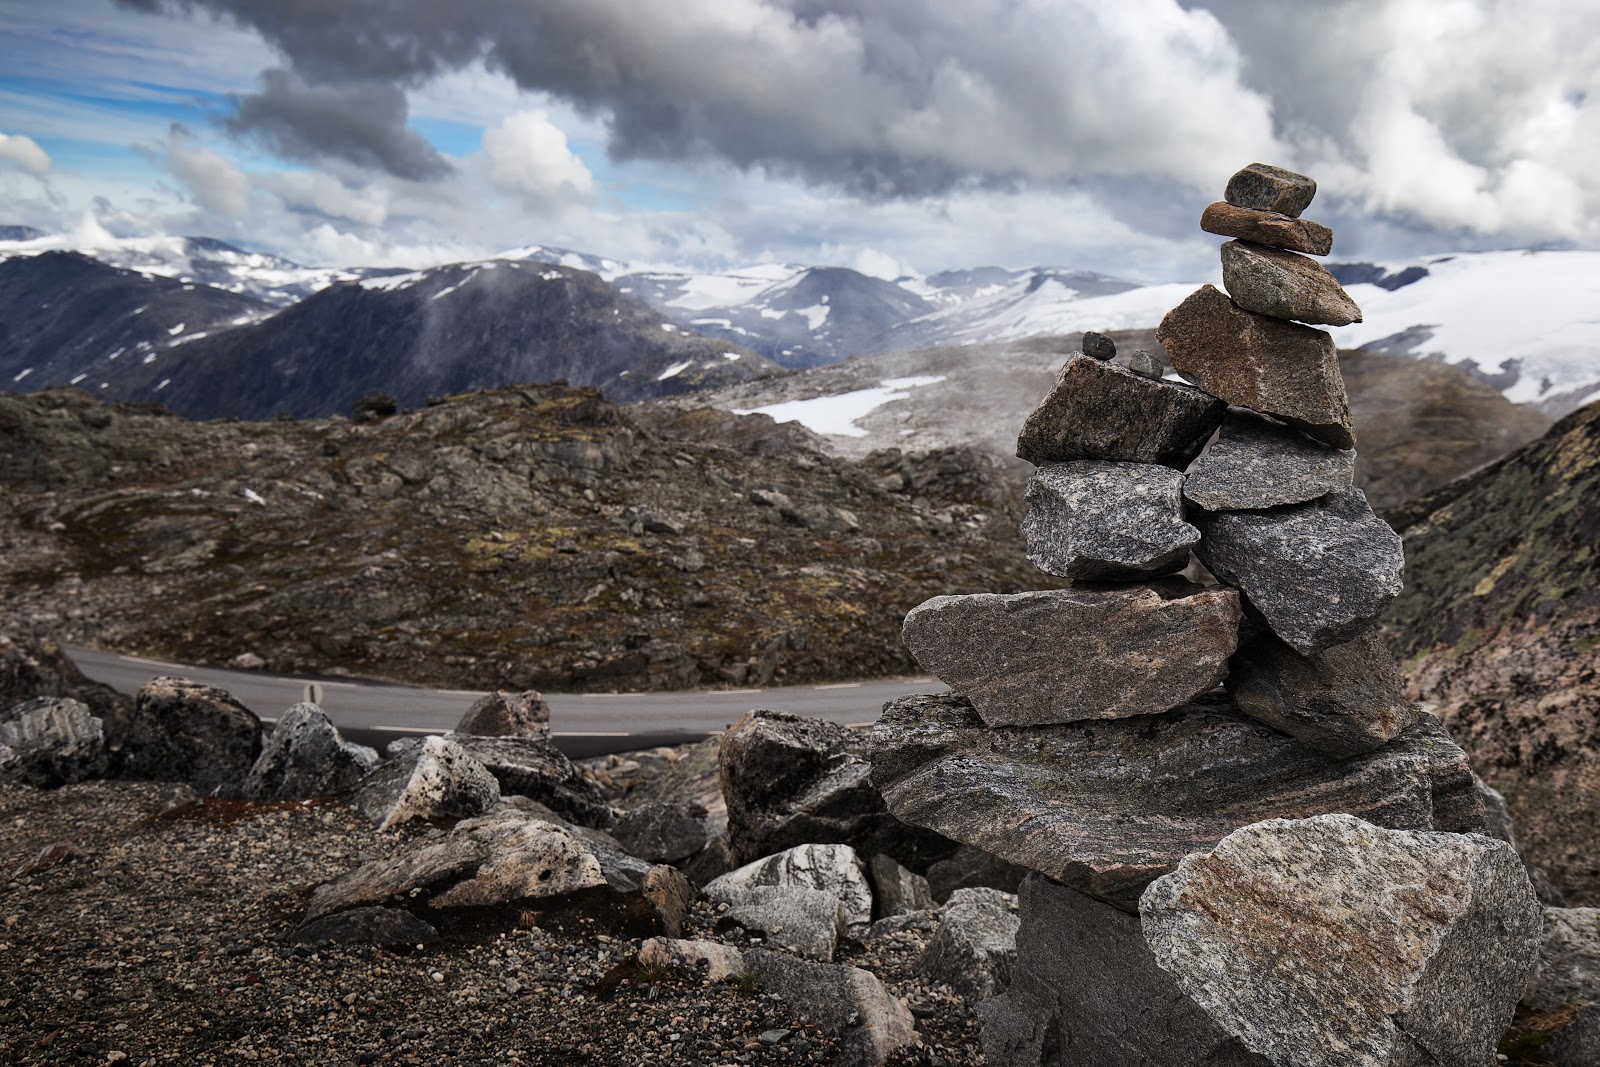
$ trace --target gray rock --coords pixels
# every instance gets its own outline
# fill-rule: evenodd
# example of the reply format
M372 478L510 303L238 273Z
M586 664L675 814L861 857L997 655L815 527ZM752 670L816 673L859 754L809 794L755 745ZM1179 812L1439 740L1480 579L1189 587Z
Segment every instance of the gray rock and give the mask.
M1185 476L1183 490L1185 498L1211 511L1257 510L1313 500L1352 487L1356 456L1353 450L1331 448L1283 425L1240 411L1231 411L1223 423L1217 438Z
M240 789L241 798L253 801L273 801L296 800L342 793L355 788L378 761L371 749L346 743L323 711L315 704L299 703L292 706L279 720Z
M1030 478L1025 494L1029 509L1021 526L1030 561L1049 574L1080 580L1136 579L1172 573L1185 567L1199 530L1183 521L1182 474L1171 468L1153 464L1084 460L1044 466Z
M702 885L734 869L739 865L734 856L726 834L719 834L710 838L704 848L688 860L677 865L695 885Z
M1485 834L1505 842L1514 848L1518 848L1516 823L1511 815L1504 796L1485 781L1474 770L1473 777L1474 787L1485 809Z
M258 717L223 690L182 679L165 677L152 680L139 691L122 749L123 772L129 778L188 783L201 792L237 788L250 771L261 749L262 728Z
M364 907L325 916L304 924L291 933L287 939L292 942L320 946L331 944L361 944L395 948L417 947L438 942L441 938L435 928L401 908Z
M564 817L581 824L603 828L611 825L613 814L598 786L545 736L465 736L453 734L448 737L487 770L499 784L500 795L528 797L548 807Z
M927 872L929 888L935 902L942 904L958 889L973 887L992 888L1015 894L1029 871L1027 867L1002 859L972 845L962 844L949 856L930 865Z
M631 853L654 863L681 863L705 849L711 837L706 810L696 802L679 803L657 802L640 806L622 816L610 829L610 833Z
M1152 380L1123 367L1081 355L1069 356L1053 389L1026 419L1018 441L1017 456L1035 465L1094 459L1160 464L1182 469L1197 455L1222 418L1226 405L1198 390L1179 383Z
M1541 913L1514 849L1485 836L1385 830L1349 815L1333 814L1302 820L1273 819L1234 831L1207 853L1187 857L1177 870L1151 884L1139 902L1144 934L1160 965L1224 1029L1276 1063L1307 1067L1413 1067L1420 1064L1491 1064L1534 962Z
M643 966L696 971L705 980L719 982L736 978L744 972L743 954L736 948L719 942L655 937L645 941L638 951L638 962Z
M1593 1067L1600 1062L1600 1004L1591 1004L1581 1010L1548 1041L1541 1047L1540 1052L1552 1067Z
M1206 232L1250 241L1258 244L1316 255L1325 256L1331 251L1333 231L1322 224L1273 212L1237 207L1224 201L1210 204L1201 217L1201 228Z
M921 1043L911 1012L899 998L894 997L874 975L860 968L807 962L786 954L752 948L742 953L744 973L753 975L764 993L772 994L838 1040L838 1047L830 1062L835 1067L881 1067L896 1050Z
M1263 634L1242 647L1231 661L1227 687L1243 713L1332 756L1349 756L1379 748L1411 727L1416 721L1416 709L1406 698L1392 654L1375 631L1367 631L1352 640L1304 657L1272 634Z
M1247 310L1277 318L1315 324L1342 326L1363 321L1361 310L1326 269L1305 255L1234 239L1224 244L1221 250L1224 287L1236 305Z
M8 718L0 723L0 781L11 781L46 789L101 778L107 773L108 761L101 720L93 715L87 705L73 698L45 696L14 705Z
M1167 711L1221 683L1236 645L1241 609L1233 590L1207 590L1177 581L1161 585L1110 589L1077 588L1010 594L981 594L935 597L909 612L903 624L903 641L923 668L966 697L989 725L1030 725L1145 715Z
M1268 1062L1222 1031L1157 965L1141 934L1139 919L1033 873L1021 884L1018 950L1008 991L977 1008L983 1019L982 1041L987 1063L1015 1067L1268 1067Z
M1104 334L1094 331L1087 331L1083 333L1080 348L1083 353L1095 359L1105 361L1113 359L1117 354L1116 346L1112 340Z
M1378 751L1339 761L1243 717L1228 700L1212 695L1168 714L1037 727L987 727L965 699L947 694L903 698L888 705L873 732L873 778L891 809L902 818L1055 878L1064 884L1131 910L1145 884L1176 867L1185 855L1208 848L1240 826L1263 819L1349 812L1393 828L1479 833L1484 821L1465 756L1430 717Z
M712 900L727 907L717 918L718 930L736 927L760 934L771 943L810 959L832 962L839 940L846 935L843 907L837 895L828 891L791 885L755 885L724 892L706 893Z
M1316 182L1309 177L1275 166L1259 163L1252 163L1234 174L1228 181L1225 192L1225 199L1228 204L1247 209L1273 212L1291 217L1298 217L1310 204L1316 192Z
M550 709L540 692L528 690L517 693L498 691L481 698L472 705L452 732L459 735L479 736L548 738Z
M1155 353L1146 349L1139 349L1118 360L1119 364L1144 377L1157 380L1162 379L1167 371L1166 362Z
M386 831L409 821L465 818L481 814L500 800L500 788L495 778L457 743L441 736L428 736L419 747L377 766L360 784L351 802L369 821Z
M933 980L944 982L973 1002L985 1000L1002 992L1009 985L1016 955L1018 930L1017 899L1014 895L987 888L957 889L943 910L941 922L917 963L918 972Z
M854 848L840 844L810 844L798 846L743 866L704 885L704 893L713 900L732 901L747 888L765 886L796 887L826 891L837 897L842 905L847 934L858 940L864 937L872 918L873 894Z
M1203 534L1195 554L1218 579L1245 592L1247 607L1259 614L1273 631L1297 651L1309 655L1351 640L1369 627L1402 589L1403 549L1400 537L1374 514L1361 490L1351 489L1302 504L1259 512L1201 512L1190 517Z
M930 909L935 905L927 878L910 871L888 856L876 853L869 862L868 869L874 896L874 914L878 919Z
M0 632L0 722L6 721L17 704L39 696L71 697L87 705L91 714L101 720L108 747L119 748L134 706L133 699L107 685L87 679L55 641L29 639Z
M1543 925L1534 973L1522 998L1523 1007L1534 1012L1546 1012L1600 1001L1600 909L1545 907L1543 911Z
M1247 311L1210 285L1203 286L1166 315L1157 329L1157 341L1164 347L1175 370L1205 392L1233 404L1277 417L1335 448L1348 449L1355 443L1347 398L1332 337L1325 331Z

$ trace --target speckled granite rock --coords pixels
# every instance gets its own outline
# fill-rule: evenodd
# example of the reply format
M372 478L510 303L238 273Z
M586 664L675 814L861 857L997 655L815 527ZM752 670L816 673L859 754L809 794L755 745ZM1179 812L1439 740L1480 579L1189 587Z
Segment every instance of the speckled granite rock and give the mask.
M519 692L495 692L482 697L472 705L454 729L453 733L462 735L487 736L548 737L550 709L541 693L531 690Z
M703 888L707 896L717 900L734 901L748 888L766 886L797 887L828 892L837 897L842 905L847 932L858 939L864 935L872 919L873 894L856 851L844 844L810 844L796 847L751 863L717 878Z
M1302 820L1273 819L1236 830L1207 853L1190 856L1172 873L1151 884L1139 902L1144 934L1159 964L1224 1029L1274 1062L1295 1067L1416 1067L1423 1064L1489 1065L1531 968L1539 937L1541 912L1518 857L1508 845L1483 836L1387 831L1349 815L1333 814Z
M761 936L767 943L816 961L829 962L834 960L838 944L847 934L843 905L837 895L829 891L797 885L747 885L732 891L708 894L709 898L727 909L719 915L718 929L724 931L736 927Z
M1237 207L1221 200L1208 206L1201 217L1201 228L1208 233L1251 241L1259 244L1322 256L1329 254L1332 246L1332 230L1319 223L1274 212Z
M613 819L613 812L596 785L546 736L476 736L453 734L446 737L479 763L498 782L501 795L527 797L545 805L573 822L602 829L609 827Z
M1166 711L1217 685L1226 673L1226 661L1236 647L1240 610L1233 590L1203 590L1181 581L1161 585L1103 589L1079 588L1021 593L935 597L907 613L902 637L922 667L970 700L984 720L992 725L1038 724L1145 715Z
M1080 347L1082 352L1092 358L1103 361L1109 361L1117 355L1117 349L1111 338L1102 333L1095 331L1087 331L1083 333Z
M1224 244L1221 250L1224 287L1235 304L1247 310L1277 318L1312 324L1342 326L1362 321L1361 309L1326 269L1305 255L1234 239Z
M942 910L941 921L919 960L918 970L933 980L944 982L975 1003L999 994L1009 985L1017 950L1018 921L1016 896L990 888L967 888L956 891Z
M500 799L500 786L494 777L457 743L441 736L429 736L418 746L377 766L360 784L351 803L381 829L391 829L408 821L473 817L486 811Z
M257 716L225 691L178 678L156 678L138 692L120 757L126 777L189 783L201 792L237 789L251 769L261 748L262 728Z
M1025 495L1030 508L1021 525L1030 561L1049 574L1080 580L1124 580L1163 575L1182 569L1201 533L1183 520L1183 474L1167 466L1108 461L1074 461L1042 467L1030 478Z
M1535 971L1522 1000L1523 1005L1533 1011L1549 1011L1573 1005L1600 1002L1600 909L1548 907L1543 910L1543 926Z
M1297 218L1310 204L1316 194L1317 184L1310 177L1275 166L1259 163L1252 163L1235 173L1229 180L1225 189L1225 202L1238 207L1263 211L1269 211Z
M1593 1067L1600 1062L1600 1002L1584 1007L1539 1050L1553 1067Z
M1195 553L1219 580L1243 590L1249 608L1259 613L1271 629L1298 652L1308 655L1350 640L1370 626L1402 589L1403 549L1400 537L1374 514L1360 490L1351 489L1302 504L1260 512L1200 512L1190 517L1203 534Z
M108 768L108 758L101 720L92 714L87 705L73 698L46 696L13 705L10 718L0 722L0 780L16 781L41 788L49 788L104 777Z
M264 743L260 754L241 787L240 794L243 799L255 801L296 800L338 794L354 788L378 762L377 754L371 749L345 742L327 715L314 703L297 703L286 711Z
M1183 495L1195 504L1212 511L1257 510L1311 500L1352 487L1356 456L1355 451L1332 448L1283 425L1237 410L1229 412L1216 439L1184 477Z

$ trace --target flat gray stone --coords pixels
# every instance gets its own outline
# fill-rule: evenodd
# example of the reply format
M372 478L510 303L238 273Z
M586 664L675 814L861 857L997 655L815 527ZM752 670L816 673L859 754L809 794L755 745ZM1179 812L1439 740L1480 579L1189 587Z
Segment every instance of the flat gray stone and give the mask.
M1401 590L1404 561L1402 539L1371 510L1362 491L1350 489L1301 504L1265 511L1199 512L1189 516L1203 534L1195 554L1218 579L1243 591L1248 607L1296 651L1309 655L1351 640L1370 627Z
M1221 1028L1275 1063L1299 1067L1417 1067L1424 1064L1491 1065L1532 966L1540 931L1540 910L1519 859L1507 844L1482 836L1381 829L1350 815L1332 814L1301 820L1273 819L1235 830L1208 852L1187 857L1176 871L1152 883L1139 902L1144 934L1158 962Z
M131 778L188 783L201 792L236 789L251 770L260 751L263 733L259 718L224 690L178 678L163 677L152 680L139 690L121 753L124 774Z
M1138 918L1033 873L1021 885L1017 954L1007 992L977 1007L983 1020L982 1041L987 1063L1009 1067L1267 1067L1269 1062L1221 1030L1157 965L1142 936Z
M967 888L956 891L943 909L940 923L917 962L917 972L932 980L943 982L974 1003L996 996L1009 985L1017 951L1018 918L1016 896L989 888Z
M873 731L873 780L896 815L1132 911L1145 884L1173 869L1188 853L1205 850L1242 825L1263 819L1349 812L1394 828L1482 832L1484 816L1464 754L1431 717L1377 751L1346 759L1331 758L1242 716L1228 699L1215 695L1166 714L1035 727L989 727L959 695L905 697L889 704Z
M345 742L326 714L315 704L299 703L288 708L262 746L262 750L240 790L241 799L253 801L287 801L339 794L355 788L378 761L372 750Z
M361 814L384 831L414 820L438 820L466 818L484 813L501 798L499 785L495 778L457 743L441 736L429 736L417 747L379 765L360 784L351 802Z
M1316 192L1316 182L1309 177L1275 166L1259 163L1252 163L1234 174L1228 181L1225 191L1225 201L1233 206L1255 210L1273 212L1291 217L1298 217L1310 204Z
M18 703L12 707L9 718L0 722L0 781L18 782L40 788L51 788L105 777L109 763L101 719L93 715L88 705L70 697L45 696Z
M911 610L903 624L903 640L922 668L970 699L987 724L1027 725L1146 715L1167 711L1221 683L1237 641L1241 608L1233 590L1206 589L1173 579L1162 585L936 597Z
M1021 525L1029 560L1046 573L1079 580L1123 580L1164 575L1182 569L1201 533L1183 520L1183 474L1171 468L1154 464L1081 460L1041 467L1029 480L1025 494L1029 509Z
M1245 310L1210 285L1204 285L1164 317L1155 334L1177 372L1213 397L1281 419L1335 448L1351 448L1355 442L1347 398L1332 337L1325 331Z
M1237 306L1265 315L1312 324L1342 326L1363 321L1361 310L1326 269L1305 255L1234 239L1224 244L1221 250L1224 287Z
M838 943L847 933L843 907L838 896L832 892L795 885L750 885L724 891L707 892L709 899L725 907L718 915L717 928L724 931L734 926L761 935L769 942L809 959L830 962L834 959Z
M1250 241L1258 244L1321 256L1331 253L1333 233L1327 226L1308 220L1273 212L1237 207L1223 201L1209 205L1201 217L1201 229L1210 233Z
M1308 501L1352 487L1356 457L1354 450L1332 448L1286 426L1236 409L1228 414L1216 438L1184 477L1183 494L1189 501L1212 511L1258 510Z
M1379 748L1412 727L1418 712L1405 696L1393 656L1375 631L1368 631L1351 640L1305 657L1271 634L1264 634L1242 646L1231 662L1226 686L1243 713L1332 756L1349 756Z
M1026 419L1018 441L1017 456L1036 465L1091 459L1154 463L1182 469L1197 455L1222 418L1226 405L1190 386L1147 378L1124 367L1079 354L1068 358L1053 389Z
M1600 1002L1600 909L1549 907L1543 909L1543 922L1536 968L1522 999L1523 1006L1532 1012L1545 1012L1593 1002Z

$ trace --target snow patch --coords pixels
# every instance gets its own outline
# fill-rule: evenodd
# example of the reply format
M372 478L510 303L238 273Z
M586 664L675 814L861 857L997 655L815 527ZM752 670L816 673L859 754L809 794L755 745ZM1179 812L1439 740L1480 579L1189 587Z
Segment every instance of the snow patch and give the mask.
M826 297L824 302L813 306L797 309L795 313L806 318L809 331L816 332L829 315L830 308L826 303Z
M945 380L944 376L925 375L883 380L879 386L825 397L779 403L754 409L734 409L736 414L766 414L778 422L798 421L812 431L820 434L857 437L866 436L868 431L856 425L857 421L886 403L909 398L911 389L939 383Z
M659 374L656 380L663 381L676 376L693 365L693 360L689 360L672 365Z
M166 378L156 385L154 391L160 391L170 384L171 380L170 378Z
M265 506L266 502L258 493L251 488L246 487L241 490L241 495L250 502L258 505Z
M186 323L180 323L166 331L172 336L176 336L182 333L185 328Z
M13 378L13 382L19 382L30 375L35 368L29 367L24 369Z

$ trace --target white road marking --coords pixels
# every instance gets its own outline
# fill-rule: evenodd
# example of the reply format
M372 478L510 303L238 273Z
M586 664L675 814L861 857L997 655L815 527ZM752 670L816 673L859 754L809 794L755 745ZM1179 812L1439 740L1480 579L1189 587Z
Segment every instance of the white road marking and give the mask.
M731 690L705 691L705 695L729 696L734 695L742 695L759 694L765 691L761 689L738 689Z
M587 732L565 731L556 731L551 733L551 737L625 737L632 736L631 732L626 731L608 732Z
M175 664L147 658L123 655L119 655L119 658L124 661L178 670L187 670L188 668Z
M481 691L453 690L448 689L436 691L443 695L473 697L482 697L490 695L489 692Z
M325 682L315 683L327 688L356 689L360 687L353 683L330 682Z
M870 722L847 723L847 728L854 729L872 728L877 724L876 721L868 721Z
M427 732L426 728L407 726L391 726L379 725L365 728L378 732L402 733ZM363 727L355 726L348 726L344 729L360 729Z
M643 694L626 694L613 691L614 692L594 693L586 693L580 694L581 698L586 699L597 699L612 698L624 696L638 696Z
M818 685L812 686L812 690L831 690L840 689L859 688L862 683L858 682L844 683Z

